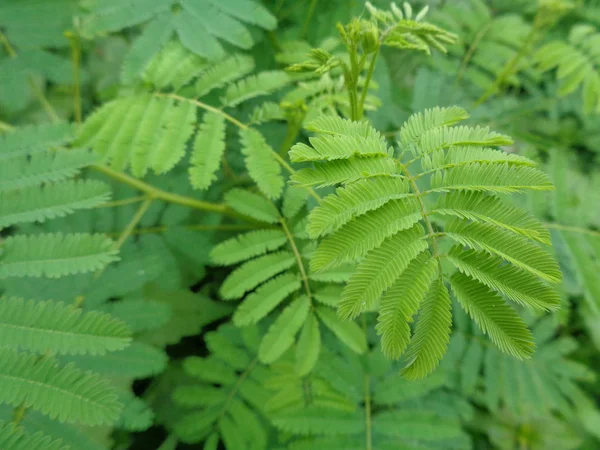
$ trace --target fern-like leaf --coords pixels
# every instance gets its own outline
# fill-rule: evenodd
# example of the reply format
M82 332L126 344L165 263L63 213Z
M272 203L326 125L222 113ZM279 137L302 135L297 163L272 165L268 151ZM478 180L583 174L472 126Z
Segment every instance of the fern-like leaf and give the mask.
M275 156L274 150L269 145L261 133L254 129L250 128L240 131L240 139L245 160L249 175L255 182L262 193L270 199L275 200L281 196L284 185L284 180L281 173L281 167Z
M247 77L234 84L229 85L222 100L223 104L228 107L233 107L250 99L269 94L287 85L290 80L289 76L284 72L280 71L273 71L271 72L262 72L258 74Z
M225 121L222 115L211 112L206 112L204 116L198 132L194 140L193 149L189 171L190 182L195 189L208 189L216 178L216 172L220 165L221 159L225 150Z
M34 153L29 156L23 155L8 159L0 166L0 191L6 190L21 189L46 183L60 181L77 175L81 169L98 161L98 156L90 151L81 149L73 149L71 150L50 151Z
M242 297L244 293L251 290L275 275L289 268L295 263L295 259L292 253L285 251L273 253L248 261L232 272L226 279L221 286L220 291L222 297L227 300L236 299Z
M411 116L402 127L400 131L400 137L403 144L407 146L419 142L425 133L438 128L454 125L459 122L468 119L469 115L465 109L456 106L445 108L436 107L422 112L415 113Z
M419 203L415 198L404 201L391 200L379 208L357 217L351 222L338 229L335 234L323 240L321 244L311 259L311 270L320 271L332 266L338 265L342 263L355 261L372 249L379 246L387 237L394 235L400 231L409 228L421 219L421 212Z
M476 223L462 224L457 221L452 221L446 227L446 232L449 237L466 246L481 249L491 254L496 255L541 278L551 282L559 282L562 276L557 263L547 251L523 238L507 232L487 224Z
M0 138L0 160L2 160L47 150L48 148L58 146L69 142L73 136L73 126L69 124L63 123L61 124L49 124L37 126L28 126L19 128L18 130L4 135Z
M536 168L520 166L511 166L507 164L489 164L471 163L463 166L452 167L444 172L443 177L439 171L432 178L431 186L433 191L465 190L504 193L510 193L521 192L525 190L552 190L553 186L548 176Z
M3 252L0 256L0 278L29 276L34 278L43 276L53 278L73 274L84 273L101 269L109 263L118 260L113 242L109 239L102 235L78 234L57 234L23 235L12 236L6 239L2 245Z
M415 379L422 378L433 371L446 351L449 340L452 321L451 308L451 303L448 291L442 280L438 279L432 285L423 304L416 327L414 336L408 348L406 355L406 365L402 372L407 379Z
M78 144L91 147L109 161L116 170L122 170L129 166L135 176L142 177L150 169L157 173L168 172L185 154L185 145L192 133L196 112L195 106L188 102L179 103L169 98L161 98L150 95L138 95L122 98L108 102L90 116L79 130L77 140Z
M600 56L597 51L597 47L600 42L600 32L593 26L585 24L576 24L570 31L568 42L560 41L553 41L540 48L534 57L541 71L545 71L557 68L557 78L560 83L558 93L562 96L570 93L583 86L582 91L584 108L587 113L600 113Z
M451 280L452 289L457 299L463 308L473 319L484 333L488 334L493 342L503 351L520 359L530 358L535 347L532 335L523 321L513 309L503 301L501 297L482 284L461 273L455 273Z
M437 274L437 265L428 252L424 252L413 260L402 275L398 279L385 293L382 297L376 329L381 336L382 353L391 359L398 359L404 352L410 341L411 333L409 323L413 321L413 317L417 312L422 301L429 289L434 278Z
M378 208L390 201L404 198L410 195L408 182L401 177L376 177L369 179L361 180L342 188L337 189L335 195L330 195L324 198L318 207L311 211L309 223L307 229L310 237L314 239L337 230L343 225L354 218L370 211Z
M112 317L106 313L90 312L83 313L81 309L75 309L64 304L52 301L42 302L27 301L17 298L1 298L0 303L0 338L4 346L22 349L38 353L50 351L56 354L82 354L101 355L108 351L120 350L126 347L131 339L131 332L125 323Z
M261 285L257 290L246 297L238 307L232 319L237 326L244 326L253 324L258 322L284 301L289 296L301 288L301 282L298 276L288 273L284 273Z
M254 61L251 57L243 55L234 55L226 58L216 63L202 73L195 83L195 90L197 95L201 97L209 93L214 89L220 88L229 83L233 82L249 73L254 69L255 65Z
M480 192L462 192L458 191L442 197L434 210L434 214L448 215L468 220L491 224L538 241L545 244L550 244L550 236L548 230L543 227L542 223L523 210L505 204L497 197L486 195Z
M25 431L20 427L12 423L0 422L0 448L14 450L68 450L72 448L63 441L59 439L55 439L41 432L31 433Z
M28 188L18 191L0 192L0 228L7 227L18 223L39 222L58 217L63 217L74 212L75 210L91 208L107 201L110 197L110 187L105 183L93 180L71 181L39 187Z
M221 265L232 265L277 249L284 245L287 241L285 234L279 230L257 230L242 234L222 242L213 248L211 252L211 258L214 263Z
M556 291L533 275L527 272L522 271L515 267L507 264L500 258L481 251L469 250L463 250L459 247L453 247L448 254L448 259L463 273L479 281L490 288L499 292L518 304L544 310L557 310L560 305L560 297Z
M415 257L429 246L422 238L424 231L419 224L411 228L400 232L384 241L381 246L369 252L359 265L355 273L350 279L343 292L338 311L342 318L352 318L371 307L384 291L392 285Z
M393 162L388 158L355 158L333 161L329 163L314 162L314 168L305 168L293 174L291 178L292 182L302 187L312 186L321 187L351 183L368 176L391 175L396 172L396 168Z
M53 358L22 354L4 348L0 353L0 401L15 407L22 405L39 411L62 422L75 423L86 425L110 425L119 418L121 407L111 383L95 374L81 371L72 365L59 366Z
M313 312L310 312L301 330L296 348L296 360L295 371L300 376L305 376L311 372L317 362L321 346L321 338L318 319L317 320Z
M188 83L205 69L207 68L208 64L206 60L190 52L186 49L177 41L172 41L165 46L150 62L144 71L143 78L158 88L161 89L172 86L176 91Z
M276 207L266 199L260 195L240 189L235 188L228 191L225 195L225 201L233 210L262 222L271 223L275 223L279 222L279 214Z
M309 312L309 303L305 297L299 297L287 307L271 326L260 345L259 356L262 363L271 363L278 359L294 342L295 336L301 328Z

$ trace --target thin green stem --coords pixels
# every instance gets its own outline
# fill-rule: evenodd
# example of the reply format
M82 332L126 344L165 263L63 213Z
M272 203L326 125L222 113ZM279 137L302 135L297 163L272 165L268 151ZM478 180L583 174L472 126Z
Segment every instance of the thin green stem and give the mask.
M107 202L96 206L93 209L124 206L131 204L138 203L144 201L148 196L136 196L138 197L133 197L125 199Z
M500 92L506 81L514 72L522 58L526 55L529 50L530 45L534 42L538 31L538 26L534 25L521 46L515 56L506 63L503 69L494 82L474 104L473 107L479 106L482 104L492 96Z
M365 400L364 398L365 406L365 416L366 438L366 450L372 450L372 405L370 382L370 376L365 374L364 380L364 384Z
M241 385L246 378L254 368L258 361L258 357L255 357L250 363L246 369L238 378L235 384L231 390L219 414L218 422L224 417L228 409L231 402L238 391Z
M308 278L301 255L298 249L296 244L292 233L291 233L284 217L280 217L280 222L283 230L287 238L296 260L304 286L305 292L308 298L310 304L312 307L312 295L310 287Z
M149 197L140 206L125 228L120 235L116 243L115 244L115 248L120 249L127 239L132 233L143 217L152 203L153 198Z
M319 0L311 0L302 31L300 38L303 39L307 34L310 24L315 12L318 1Z
M245 130L249 128L249 127L225 112L220 109L199 101L198 100L185 97L175 94L156 93L153 95L160 97L164 97L171 98L191 103L202 109L215 113L222 116L228 121L232 123L241 129Z
M375 68L378 55L380 50L378 45L371 59L366 79L363 88L359 104L358 116L358 120L360 120L364 113L364 106L368 92L370 82Z
M596 237L600 237L600 232L580 227L563 225L556 223L550 222L552 223L547 222L543 224L548 228L555 229L562 231L571 232L585 234Z
M128 185L157 199L190 207L191 208L239 217L241 216L231 211L225 204L216 204L164 191L124 173L116 171L106 166L97 164L91 166L91 168L120 182Z
M182 228L193 231L241 231L270 228L277 228L273 226L257 225L245 225L231 224L215 225L194 224L190 225L186 225L174 227L172 228ZM170 227L165 225L161 226L142 228L138 228L132 231L130 235L138 235L160 233L164 233L168 231ZM121 235L122 231L121 232L107 233L108 237L117 237Z
M0 42L5 49L9 57L13 58L17 56L16 52L5 35L0 31Z
M82 121L81 86L80 68L81 64L81 45L80 36L75 32L68 32L64 34L69 39L71 47L71 58L73 70L73 104L75 120L79 125Z
M475 37L466 54L457 73L456 80L457 82L461 80L464 73L473 56L475 51L481 42L486 33L488 32L492 24L492 21L490 21L481 28Z
M38 87L31 75L28 77L28 81L35 95L48 116L51 120L51 121L56 123L60 122L60 118L53 107L45 96L43 91Z
M416 183L415 179L411 174L406 165L399 163L401 167L403 172L407 178L412 189L415 194L419 202L422 216L424 220L428 230L428 237L430 237L433 250L434 250L434 257L437 259L440 253L436 238L437 234L435 231L429 218L429 214L424 203L423 198L423 194L418 187Z

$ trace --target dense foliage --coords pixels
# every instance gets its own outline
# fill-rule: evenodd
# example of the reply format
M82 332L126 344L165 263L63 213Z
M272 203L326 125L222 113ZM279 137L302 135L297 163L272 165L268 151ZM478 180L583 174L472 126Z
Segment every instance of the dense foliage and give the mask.
M1 0L0 9L0 449L202 449L209 450L594 449L600 447L600 386L595 376L600 359L600 143L600 3L593 0L433 0L398 4L382 1L137 0Z

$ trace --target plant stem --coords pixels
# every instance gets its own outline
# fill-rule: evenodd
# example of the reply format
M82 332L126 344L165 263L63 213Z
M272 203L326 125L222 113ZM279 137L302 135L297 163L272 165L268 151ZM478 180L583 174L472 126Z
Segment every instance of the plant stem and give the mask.
M164 191L124 173L116 171L104 165L94 164L91 168L120 182L135 188L153 198L190 207L196 209L207 211L215 212L232 216L240 217L240 215L230 210L226 205L211 203L180 195Z
M16 52L4 34L0 31L0 41L5 49L9 57L13 58L17 56Z
M596 237L600 237L600 232L580 227L563 225L556 223L543 223L548 228L556 229L561 231L572 232L576 233L585 234Z
M286 221L284 217L280 217L280 222L283 230L287 238L296 260L304 286L305 292L309 300L309 304L310 304L312 308L312 295L307 274L302 259L301 255L298 249L293 236L288 227Z
M176 99L180 101L188 102L194 104L200 108L220 115L224 117L228 121L232 123L241 129L245 130L249 128L249 127L233 117L222 110L214 107L207 104L194 99L189 98L174 94L155 93L154 95L160 97L164 97Z
M125 199L107 202L96 206L93 209L124 206L135 203L138 203L145 200L148 196L136 196L138 197L133 197Z
M49 117L51 121L55 123L60 122L60 118L53 107L48 100L41 89L37 86L31 74L28 79L30 85L36 96L38 100Z
M270 228L277 228L261 225L257 226L251 225L226 224L220 225L211 225L197 224L195 225L183 225L182 228L194 231L240 231ZM162 226L144 228L138 228L132 231L130 235L137 235L157 233L163 233L168 231L169 226L164 225ZM122 232L116 232L106 234L111 237L116 237L120 236Z
M521 59L527 54L530 46L534 41L537 35L538 27L534 24L522 45L515 56L506 63L503 69L494 82L474 104L473 107L479 106L492 96L500 91L508 77L512 75Z
M73 69L73 104L75 121L80 125L82 121L81 89L80 71L81 59L81 43L80 38L77 32L67 32L65 34L70 41L71 49L71 57Z
M258 357L255 357L250 363L243 373L239 376L235 384L231 390L219 414L217 422L221 420L227 412L229 405L238 391L241 385L253 369L258 362Z
M227 120L243 130L249 129L249 126L244 124L220 109L219 109L196 100L174 94L155 93L154 95L161 97L165 97L177 99L177 100L189 102L205 110L213 112L222 116ZM282 167L290 174L294 174L295 170L275 151L271 149L273 156ZM320 203L321 198L311 187L307 187L308 193Z
M303 39L306 35L308 31L312 18L316 9L316 6L318 2L318 0L311 0L305 21L303 27L302 32L300 38Z
M416 183L415 178L411 174L407 166L399 162L403 172L407 178L415 195L419 202L422 216L426 224L428 231L428 235L431 239L432 246L434 251L434 258L439 258L440 253L436 238L437 234L434 230L431 222L429 218L429 214L423 201L422 194Z
M135 228L139 223L150 206L154 198L149 197L142 203L123 231L120 235L115 245L116 249L120 249L129 236L131 235Z
M364 106L368 92L369 86L376 64L377 59L380 49L379 45L378 45L372 57L369 67L367 75L363 88L359 105L358 116L358 120L362 119L364 112Z
M366 450L372 450L372 407L371 403L370 380L370 376L365 374L364 380L364 384L365 400L364 398L365 406L365 415L366 437Z

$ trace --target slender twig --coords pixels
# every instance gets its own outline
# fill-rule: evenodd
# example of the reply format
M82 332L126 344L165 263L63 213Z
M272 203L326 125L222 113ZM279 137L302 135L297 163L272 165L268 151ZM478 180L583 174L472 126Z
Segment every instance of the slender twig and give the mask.
M467 68L477 48L485 35L489 30L492 24L492 20L483 26L479 31L475 37L466 54L457 73L456 78L457 82L461 80L463 75Z
M184 97L176 94L166 93L156 93L153 95L160 97L164 97L171 98L191 103L202 109L218 114L241 129L245 130L249 128L247 125L241 122L225 112L220 109L199 101L195 99Z
M0 31L0 42L3 46L10 57L13 58L17 56L16 52L4 34Z
M116 171L104 165L94 164L91 168L120 182L135 188L140 191L145 193L154 198L173 203L184 205L192 208L240 217L238 214L231 211L225 204L216 204L169 192L162 190L126 174L125 173Z
M572 232L576 233L585 234L596 237L600 237L600 232L580 227L563 225L558 223L550 223L543 223L548 228L556 229L561 231Z
M28 78L28 81L35 95L48 116L51 120L51 121L56 123L60 122L60 118L51 104L46 97L44 93L37 85L34 80L31 74Z
M238 378L235 384L232 388L229 394L220 411L218 421L219 421L224 417L228 410L228 408L235 395L238 391L241 385L246 378L254 368L258 361L258 357L255 357L250 363L246 369Z
M125 206L127 205L141 202L148 198L145 196L137 196L125 199L106 202L96 206L91 209Z
M73 104L75 121L79 124L82 122L81 87L80 73L81 59L81 43L79 35L75 32L68 32L64 34L69 39L71 47L71 58L73 70Z
M240 231L270 228L277 228L274 226L262 225L246 225L230 224L214 225L193 224L189 225L181 225L170 227L165 225L145 228L138 228L132 231L131 235L138 235L160 233L165 233L171 228L182 228L193 231ZM120 236L122 232L115 232L106 234L110 237L116 237Z
M315 12L317 3L318 3L318 0L311 0L305 21L303 27L301 35L301 39L303 39L306 35L308 31L310 24Z
M283 230L287 238L296 260L304 286L305 292L308 298L310 304L312 307L312 295L307 274L302 259L301 255L298 249L296 244L292 233L291 233L284 217L280 217L280 222Z
M365 374L364 379L364 384L365 400L364 398L365 406L365 417L366 439L366 450L372 450L372 411L370 385L370 376Z
M359 104L358 117L359 121L362 117L364 112L364 106L368 92L370 82L375 68L378 55L380 50L378 45L372 57L369 67L367 75L363 88Z
M120 235L116 243L115 244L115 248L120 249L124 243L134 230L139 223L150 206L154 198L149 197L140 206L130 221Z
M500 91L506 81L514 72L518 64L527 53L531 44L533 43L536 37L538 30L536 26L533 26L522 45L514 57L509 60L505 65L502 71L493 83L477 100L474 104L473 107L479 106L492 96Z

